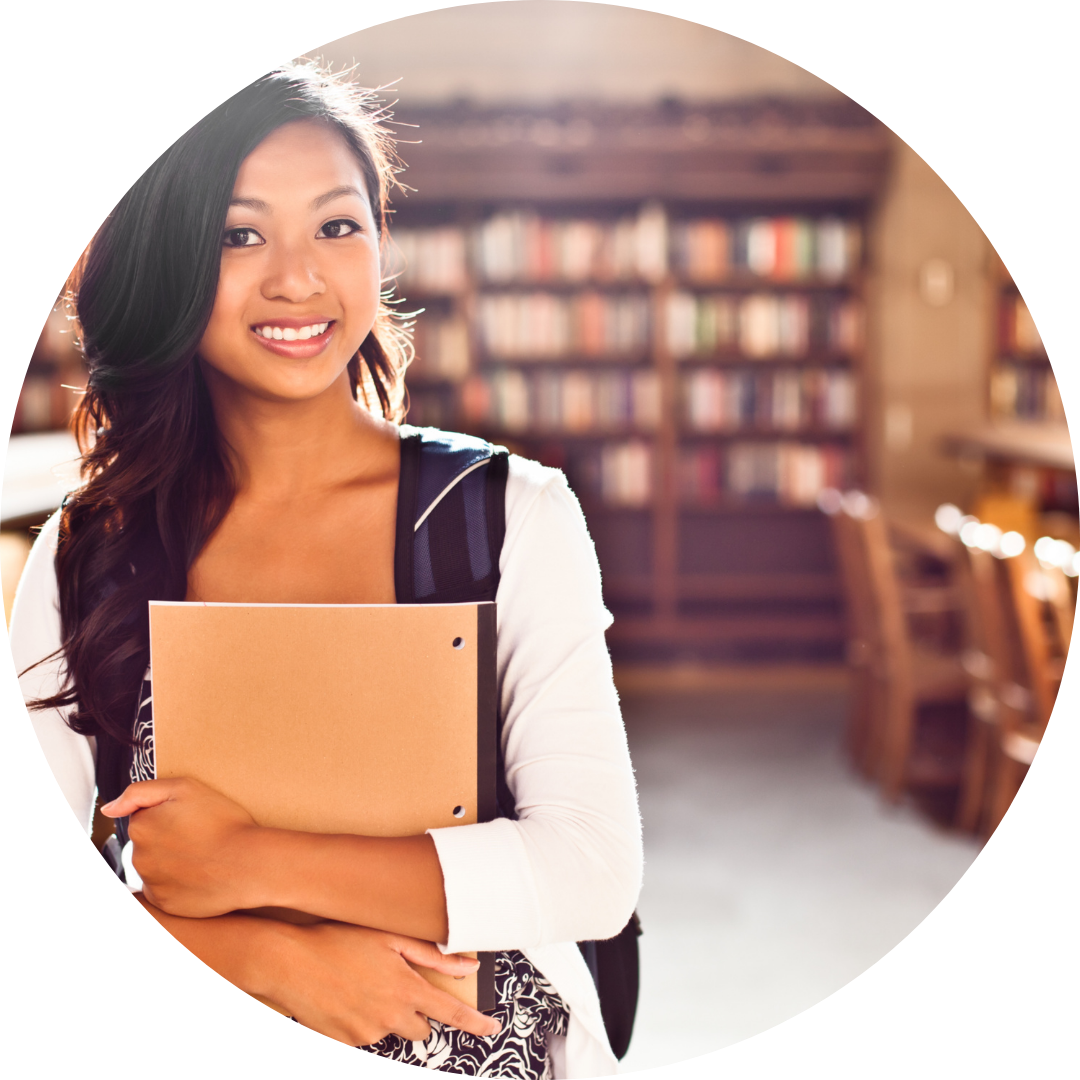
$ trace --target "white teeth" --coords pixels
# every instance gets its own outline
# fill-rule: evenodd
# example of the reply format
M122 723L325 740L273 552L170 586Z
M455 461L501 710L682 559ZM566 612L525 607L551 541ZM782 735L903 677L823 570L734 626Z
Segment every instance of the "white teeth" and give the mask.
M329 321L316 324L312 324L298 329L294 328L284 328L268 325L256 328L255 332L266 339L293 341L298 340L307 340L325 333L329 325Z

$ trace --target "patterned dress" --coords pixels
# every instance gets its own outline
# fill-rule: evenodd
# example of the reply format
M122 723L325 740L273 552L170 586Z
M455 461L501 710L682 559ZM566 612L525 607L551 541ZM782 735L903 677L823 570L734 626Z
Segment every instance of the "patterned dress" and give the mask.
M548 1035L566 1035L569 1011L552 986L519 951L495 953L495 1011L488 1012L502 1023L501 1033L491 1038L480 1038L430 1020L431 1034L424 1041L410 1041L393 1034L363 1049L379 1055L419 1067L480 1077L503 1078L510 1080L549 1080L552 1075L547 1045ZM142 686L134 732L135 745L130 775L132 782L152 779L156 776L152 706L152 689L148 671Z

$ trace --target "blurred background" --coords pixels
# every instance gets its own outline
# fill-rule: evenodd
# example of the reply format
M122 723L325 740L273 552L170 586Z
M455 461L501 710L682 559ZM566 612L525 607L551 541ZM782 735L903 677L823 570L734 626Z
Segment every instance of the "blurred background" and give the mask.
M556 0L522 0L442 10L386 24L309 51L384 91L393 108L408 192L395 194L389 267L403 312L416 312L416 360L409 372L410 422L473 432L566 471L591 524L614 622L609 637L641 794L646 846L640 1010L625 1068L645 1068L707 1052L765 1029L820 1000L875 962L917 925L961 876L1008 807L1036 751L1056 693L1071 632L1080 532L1073 456L1054 377L1029 311L986 237L933 170L873 117L835 89L775 55L711 29L649 12ZM6 613L32 536L77 476L67 420L86 373L60 310L44 326L19 402L4 472L0 551Z

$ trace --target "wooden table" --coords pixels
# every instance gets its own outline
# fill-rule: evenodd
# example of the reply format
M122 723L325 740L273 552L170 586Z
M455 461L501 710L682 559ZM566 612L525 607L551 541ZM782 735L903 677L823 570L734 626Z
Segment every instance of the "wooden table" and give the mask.
M947 452L966 457L976 457L1015 464L1072 471L1074 467L1074 456L1067 426L1063 423L1015 422L1002 422L947 435L943 441L943 447Z

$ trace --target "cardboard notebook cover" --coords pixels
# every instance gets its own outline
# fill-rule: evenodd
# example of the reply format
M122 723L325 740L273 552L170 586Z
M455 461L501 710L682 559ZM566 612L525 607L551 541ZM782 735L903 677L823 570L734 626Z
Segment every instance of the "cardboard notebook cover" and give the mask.
M190 776L237 801L261 825L304 831L379 836L417 835L428 829L491 820L496 814L496 727L495 606L492 602L443 605L262 605L150 602L150 625L156 770L159 778ZM494 1008L494 955L480 953L480 972L461 980L418 968L425 979L481 1010ZM305 922L313 917L268 908L261 913Z

